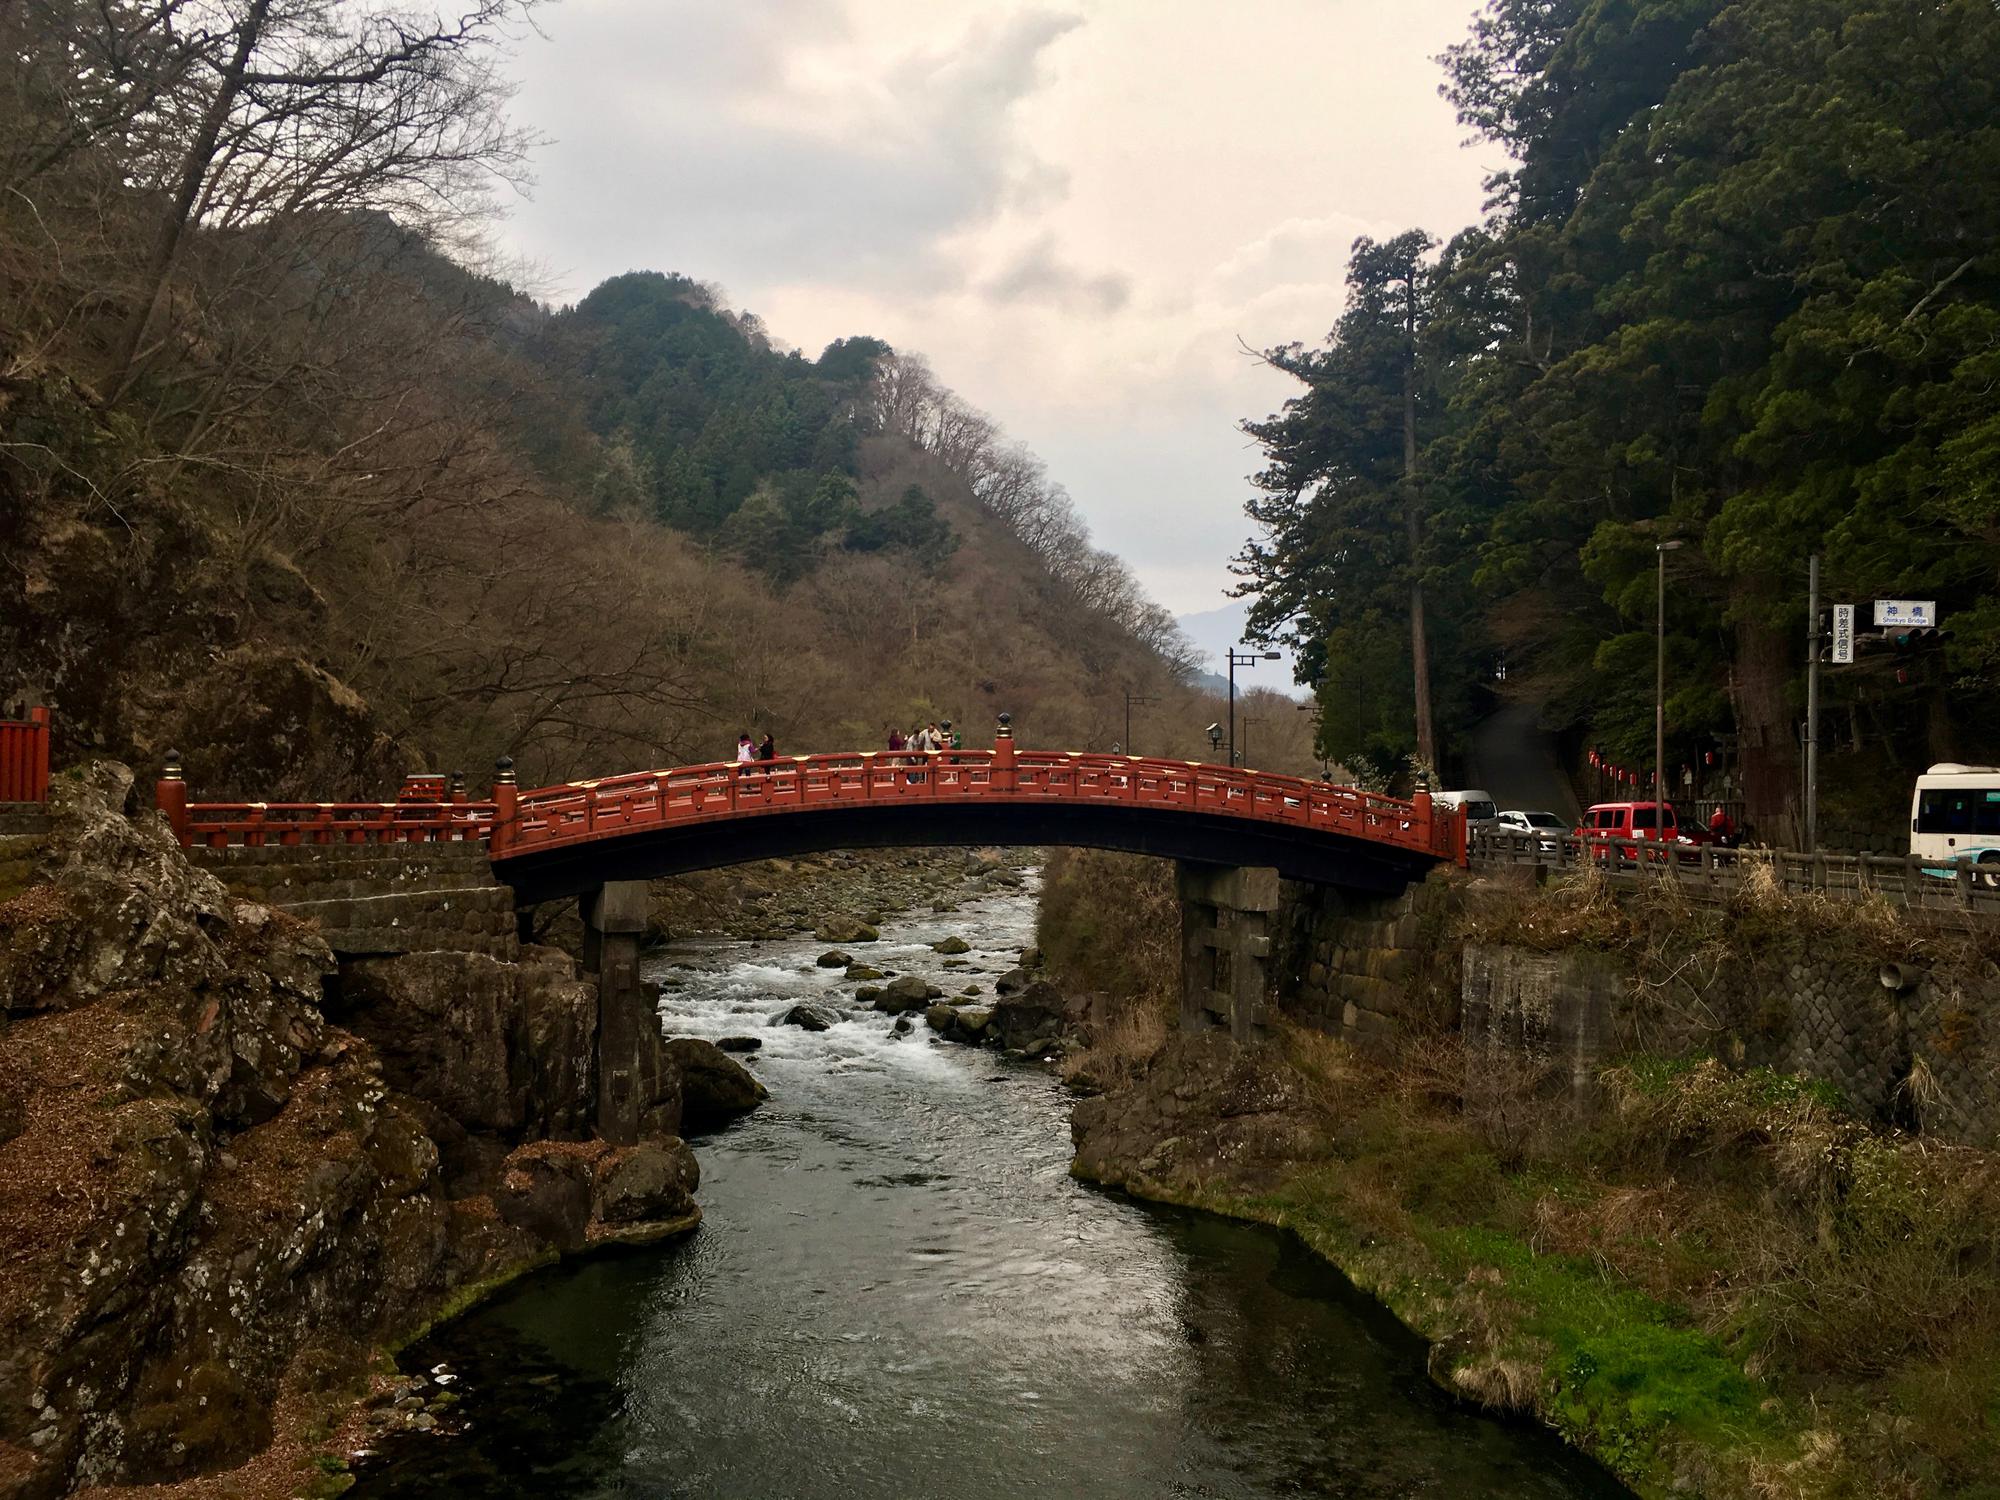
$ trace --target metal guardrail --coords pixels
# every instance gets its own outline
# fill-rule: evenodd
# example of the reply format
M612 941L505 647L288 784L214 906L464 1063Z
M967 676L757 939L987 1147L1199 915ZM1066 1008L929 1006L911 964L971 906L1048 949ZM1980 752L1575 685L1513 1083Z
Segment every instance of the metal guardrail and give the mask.
M1468 839L1468 861L1473 870L1528 866L1555 872L1575 872L1590 868L1614 882L1633 884L1671 880L1688 892L1727 896L1753 883L1785 893L1858 901L1877 899L1916 909L1968 911L2000 915L2000 865L1981 866L1967 856L1945 864L1911 855L1805 853L1778 849L1662 844L1628 835L1605 837L1479 831Z

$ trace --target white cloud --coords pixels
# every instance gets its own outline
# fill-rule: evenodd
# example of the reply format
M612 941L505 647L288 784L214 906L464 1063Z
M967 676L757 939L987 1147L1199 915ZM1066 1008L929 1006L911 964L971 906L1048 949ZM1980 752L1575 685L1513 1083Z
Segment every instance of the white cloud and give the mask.
M1274 410L1289 385L1242 350L1323 337L1338 315L1348 246L1419 224L1445 235L1477 217L1483 167L1436 93L1435 54L1465 31L1475 0L1264 0L1226 7L1195 0L1076 0L1043 8L977 0L571 0L546 19L550 42L523 53L520 117L559 139L540 163L541 188L511 227L512 247L549 266L572 296L614 272L646 266L721 281L781 338L811 350L842 334L871 333L928 355L940 376L1044 455L1096 530L1176 610L1212 607L1243 537L1244 476L1258 465L1235 423Z

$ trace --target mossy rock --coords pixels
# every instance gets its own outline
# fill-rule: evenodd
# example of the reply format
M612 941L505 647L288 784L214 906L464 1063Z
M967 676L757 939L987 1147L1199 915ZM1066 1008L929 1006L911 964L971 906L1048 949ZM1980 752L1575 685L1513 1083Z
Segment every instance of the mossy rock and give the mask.
M959 955L971 951L971 945L962 937L953 935L931 945L934 951L943 955Z

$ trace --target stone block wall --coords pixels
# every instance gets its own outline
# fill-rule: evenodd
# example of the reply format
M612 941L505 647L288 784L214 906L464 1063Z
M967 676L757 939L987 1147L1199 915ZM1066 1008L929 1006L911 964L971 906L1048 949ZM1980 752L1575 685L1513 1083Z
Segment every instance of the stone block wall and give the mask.
M1567 943L1551 941L1547 927L1529 945L1508 941L1509 916L1525 895L1502 882L1441 874L1395 898L1367 900L1309 887L1289 887L1273 928L1278 935L1273 1003L1285 1016L1382 1056L1414 1033L1456 1030L1463 1048L1469 1085L1500 1078L1592 1096L1602 1069L1628 1056L1712 1056L1734 1067L1765 1067L1829 1084L1862 1117L1956 1141L2000 1148L2000 969L1924 913L1904 914L1912 930L1883 947L1882 937L1706 913L1700 932L1670 928L1646 941L1597 942L1584 930ZM1884 954L1907 952L1918 957L1884 966Z
M1456 1015L1456 952L1446 938L1459 902L1455 879L1446 876L1429 879L1394 897L1364 898L1321 887L1289 885L1277 927L1284 933L1279 1008L1294 1020L1376 1050L1389 1046L1407 1023L1420 1017L1449 1023Z
M441 843L239 847L189 850L190 861L216 874L235 895L317 923L330 946L343 957L437 951L477 953L510 962L519 956L517 925L511 889L495 881L482 845Z

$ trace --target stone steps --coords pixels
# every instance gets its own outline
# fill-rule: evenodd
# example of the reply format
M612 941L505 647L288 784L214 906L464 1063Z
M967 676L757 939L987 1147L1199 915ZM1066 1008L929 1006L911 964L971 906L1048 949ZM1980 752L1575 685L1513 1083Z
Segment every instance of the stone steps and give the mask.
M46 844L44 833L10 832L0 829L0 900L9 900L34 882L37 867Z
M335 952L343 957L428 952L473 952L513 962L519 950L512 890L494 881L483 844L437 844L272 846L191 849L190 861L221 878L232 894L316 923Z
M39 837L47 834L50 827L49 818L43 803L0 803L0 837L32 836Z

